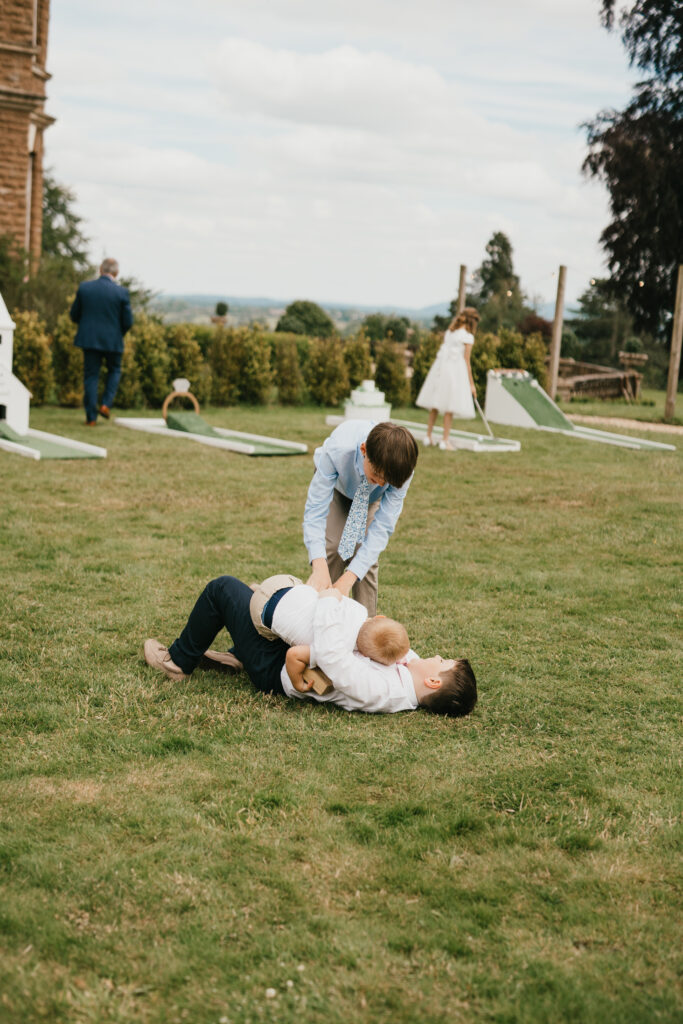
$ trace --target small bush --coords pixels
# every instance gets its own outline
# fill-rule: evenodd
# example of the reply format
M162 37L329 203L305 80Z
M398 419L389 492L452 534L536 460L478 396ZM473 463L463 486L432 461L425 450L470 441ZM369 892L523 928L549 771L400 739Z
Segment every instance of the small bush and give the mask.
M249 404L262 405L268 402L273 383L273 372L270 360L270 347L261 331L247 329L241 329L242 337L240 346L241 362L239 374L239 400Z
M416 399L443 340L443 336L436 333L425 333L420 336L413 360L413 375L411 379L411 396L413 403Z
M290 335L281 335L278 340L275 352L276 380L278 391L278 401L283 405L296 405L301 402L303 395L303 379L299 362L297 345L294 337Z
M138 313L133 326L127 337L133 344L141 391L146 405L151 408L159 408L170 391L170 360L164 337L164 327L160 321L144 313Z
M209 352L209 365L211 373L211 401L215 406L234 405L239 399L239 380L240 358L238 350L239 344L235 336L235 331L220 326L216 328Z
M384 393L386 401L393 406L404 406L408 404L410 396L410 389L409 382L406 376L406 365L402 347L390 339L388 339L378 344L375 377L375 382L378 389Z
M67 312L58 317L52 339L52 362L55 381L57 400L60 406L71 407L79 407L83 397L83 350L74 345L75 327Z
M165 337L170 363L169 375L171 380L178 378L187 378L190 382L190 389L200 403L206 402L210 394L210 382L203 372L204 361L199 343L196 339L193 326L186 323L165 326Z
M50 343L44 323L35 312L26 312L20 311L14 313L13 318L16 325L14 336L13 372L30 391L33 405L41 405L51 398L54 384Z
M524 336L517 332L503 328L499 331L499 345L497 350L498 366L506 368L517 368L526 370L534 376L543 388L546 384L546 368L545 363L546 347L541 334L537 332Z
M356 388L363 380L371 379L372 371L372 363L369 340L363 328L361 328L356 335L346 342L343 351L343 355L348 375L350 388Z
M198 324L193 325L194 336L200 348L203 360L208 361L211 347L214 339L216 329L213 325Z
M349 394L349 384L341 340L337 336L327 339L316 339L311 341L309 360L306 369L306 381L312 401L319 405L336 406Z
M489 369L493 369L501 366L498 355L499 340L495 334L479 332L475 338L471 354L471 363L472 373L479 399L483 402L486 390L486 376Z
M140 373L135 350L135 338L130 336L132 332L126 335L122 360L122 373L115 401L117 407L125 409L138 408L142 406L144 401L140 378Z

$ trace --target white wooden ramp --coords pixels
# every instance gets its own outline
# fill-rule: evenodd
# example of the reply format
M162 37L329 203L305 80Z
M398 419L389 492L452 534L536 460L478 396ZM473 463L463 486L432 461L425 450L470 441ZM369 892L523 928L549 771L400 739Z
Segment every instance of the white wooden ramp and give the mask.
M192 441L206 446L252 456L276 456L306 454L308 450L307 444L282 439L210 426L201 417L194 413L168 413L168 420L171 425L177 422L178 426L169 425L163 418L123 417L116 417L115 423L127 428L178 440Z
M456 449L478 452L496 453L519 452L521 448L521 443L515 440L463 431L452 428L449 434L449 440ZM391 417L390 422L406 427L419 442L426 437L426 424ZM326 424L335 426L345 421L346 417L335 415L326 416ZM431 435L437 440L442 440L443 434L441 426L435 426Z
M633 436L613 433L575 424L570 421L538 383L526 370L488 370L485 412L486 417L491 423L541 430L566 436L630 449L648 451L676 451L674 445ZM634 420L633 429L638 430L638 424Z

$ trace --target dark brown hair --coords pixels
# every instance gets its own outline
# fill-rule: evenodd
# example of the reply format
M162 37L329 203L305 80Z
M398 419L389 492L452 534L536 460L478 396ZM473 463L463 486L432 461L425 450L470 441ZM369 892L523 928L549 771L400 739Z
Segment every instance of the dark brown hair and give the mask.
M417 443L411 432L404 427L388 422L382 422L373 427L366 439L366 456L373 467L387 483L397 488L401 487L414 471L419 452Z
M442 714L456 717L468 715L477 702L477 693L476 680L468 659L458 659L453 668L440 673L442 684L440 688L427 694L420 702L423 707L433 713Z

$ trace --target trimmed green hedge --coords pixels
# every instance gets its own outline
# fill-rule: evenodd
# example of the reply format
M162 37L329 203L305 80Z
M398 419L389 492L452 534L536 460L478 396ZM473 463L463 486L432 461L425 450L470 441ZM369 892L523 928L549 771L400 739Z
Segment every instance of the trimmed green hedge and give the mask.
M117 408L160 408L176 377L186 377L200 404L231 405L242 403L261 405L276 402L286 406L310 403L337 407L362 380L373 378L392 406L404 406L414 401L442 341L441 334L419 332L414 338L413 379L406 378L406 347L389 338L377 344L374 371L369 338L362 327L351 337L316 338L284 332L270 332L257 325L234 327L197 325L186 323L164 325L158 317L139 312L125 341L121 381L116 400ZM82 352L73 345L75 328L65 312L59 319L51 338L36 313L16 313L14 373L32 390L34 405L53 400L64 406L79 406L82 400ZM484 395L487 370L496 366L526 368L545 386L545 345L540 335L523 336L503 329L498 336L486 333L478 336L472 350L473 375L480 395Z

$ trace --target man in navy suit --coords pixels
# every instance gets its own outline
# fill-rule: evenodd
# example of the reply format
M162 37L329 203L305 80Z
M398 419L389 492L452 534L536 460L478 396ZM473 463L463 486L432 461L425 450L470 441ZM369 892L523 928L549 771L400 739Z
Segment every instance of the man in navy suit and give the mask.
M87 426L96 426L98 412L108 420L120 379L123 348L123 336L132 327L133 319L128 290L117 283L119 267L115 259L107 258L101 263L99 279L81 283L69 315L78 326L74 344L83 349L84 361L84 402ZM99 376L102 360L106 362L107 372L102 403L98 408L98 390Z

